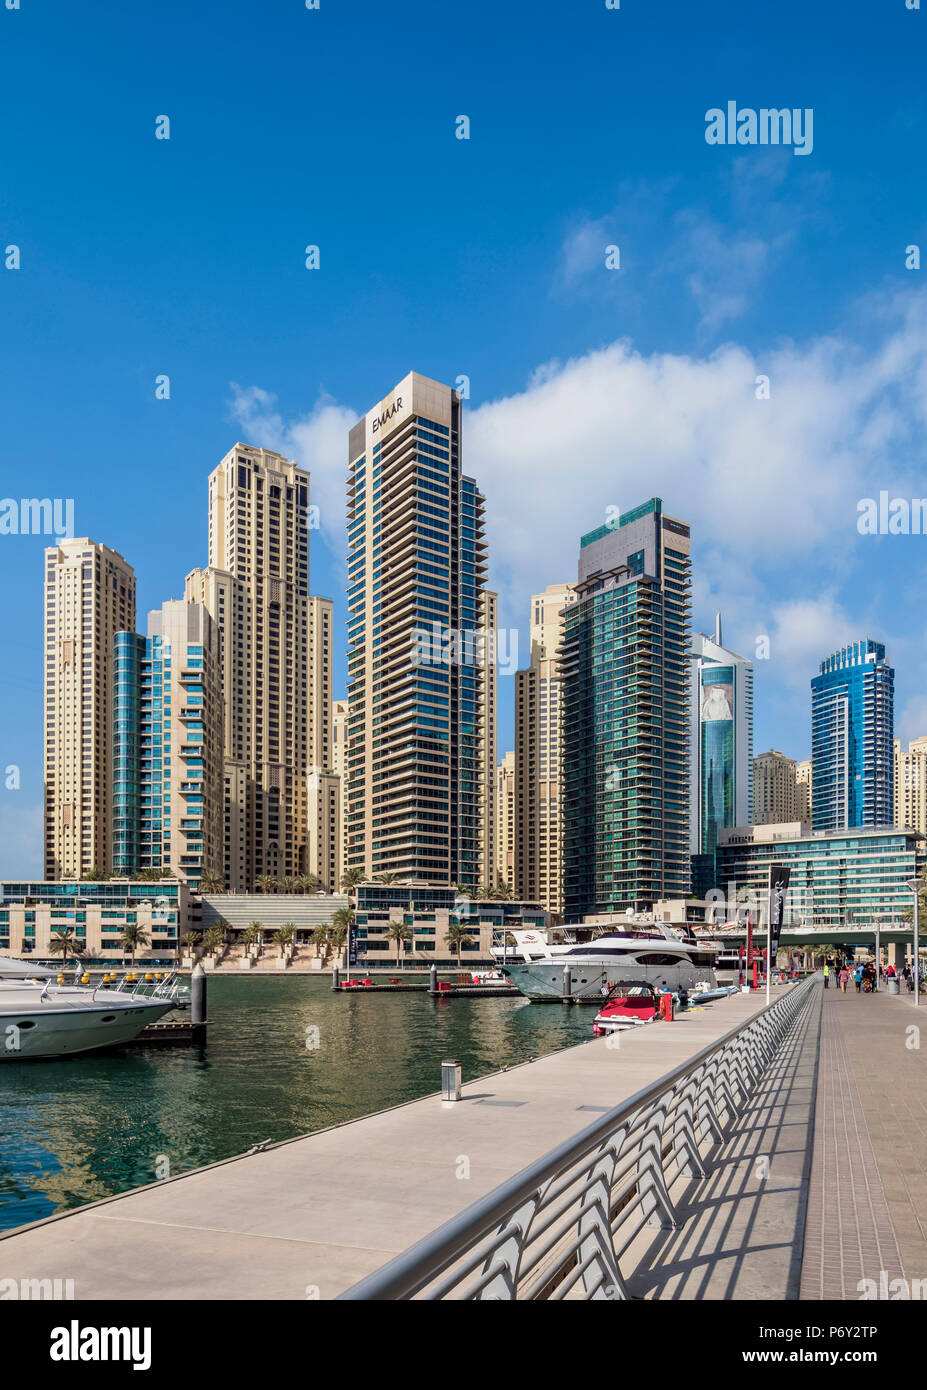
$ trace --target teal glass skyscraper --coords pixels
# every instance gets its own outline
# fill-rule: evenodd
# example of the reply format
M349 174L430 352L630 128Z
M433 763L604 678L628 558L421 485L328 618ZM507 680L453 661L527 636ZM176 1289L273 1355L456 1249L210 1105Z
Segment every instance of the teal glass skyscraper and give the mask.
M894 818L893 700L895 672L886 660L885 645L867 638L850 644L821 662L819 674L812 679L812 824L814 830L837 830L860 826L870 827L891 826Z
M576 602L565 611L562 653L564 873L564 912L568 921L590 914L645 909L660 899L683 897L689 891L689 749L690 557L689 526L664 514L661 499L655 498L582 537Z

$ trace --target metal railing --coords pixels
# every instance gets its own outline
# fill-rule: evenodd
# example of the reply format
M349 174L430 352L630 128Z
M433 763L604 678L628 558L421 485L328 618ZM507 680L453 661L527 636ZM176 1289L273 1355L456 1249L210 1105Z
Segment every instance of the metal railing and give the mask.
M676 1176L704 1177L703 1149L722 1141L789 1035L799 1028L814 998L815 977L809 977L760 1013L603 1116L344 1293L344 1300L459 1299L463 1300L624 1299L630 1297L620 1261L645 1227L679 1225L668 1190Z

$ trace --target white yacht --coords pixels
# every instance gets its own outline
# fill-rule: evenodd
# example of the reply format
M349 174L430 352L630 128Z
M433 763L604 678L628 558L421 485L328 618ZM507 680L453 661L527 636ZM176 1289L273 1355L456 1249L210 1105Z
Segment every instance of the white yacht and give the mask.
M153 987L150 993L135 993L130 986L118 988L54 982L60 971L19 960L0 958L0 1062L67 1056L127 1042L178 1005L176 981L168 980Z
M717 948L702 944L661 922L638 924L629 922L624 929L611 931L595 940L550 949L551 954L531 961L500 963L500 967L512 983L529 999L551 1001L564 998L566 974L569 970L569 995L573 998L605 996L617 981L639 981L674 991L680 988L690 991L703 981L712 989L716 984L713 966Z

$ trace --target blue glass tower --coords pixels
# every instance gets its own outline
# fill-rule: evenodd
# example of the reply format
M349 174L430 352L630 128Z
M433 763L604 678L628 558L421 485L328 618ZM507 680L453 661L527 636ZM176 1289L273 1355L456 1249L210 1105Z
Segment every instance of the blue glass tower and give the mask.
M663 514L661 499L655 498L582 538L576 602L564 611L561 655L563 720L562 766L564 831L563 850L565 916L571 921L587 915L650 907L656 900L683 897L689 892L689 724L690 578L689 526Z
M854 827L890 826L893 822L893 706L894 672L886 659L884 645L867 638L849 645L825 659L812 683L812 825L814 830L836 830Z

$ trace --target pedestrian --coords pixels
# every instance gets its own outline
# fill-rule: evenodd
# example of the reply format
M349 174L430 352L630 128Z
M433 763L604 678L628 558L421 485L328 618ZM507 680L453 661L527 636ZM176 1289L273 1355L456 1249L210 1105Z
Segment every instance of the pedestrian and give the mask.
M858 965L854 973L856 992L859 994L861 990L863 978L863 969L862 965Z
M827 962L825 962L823 969L824 987L825 991L828 987L829 983L829 966Z
M844 994L846 993L848 980L849 980L849 973L845 965L840 970L838 977L839 986Z

